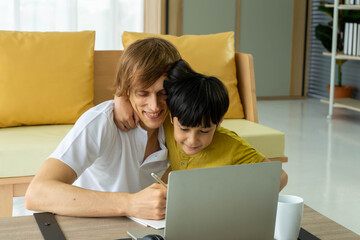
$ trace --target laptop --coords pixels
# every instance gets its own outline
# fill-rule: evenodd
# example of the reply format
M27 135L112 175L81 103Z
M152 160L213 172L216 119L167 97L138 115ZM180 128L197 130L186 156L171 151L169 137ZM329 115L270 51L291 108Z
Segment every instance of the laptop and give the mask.
M157 234L171 240L200 239L274 239L274 233L278 196L280 186L281 162L268 162L262 163L226 166L220 167L175 171L171 172L169 176L165 225L165 229L142 228L129 230L128 234L135 239L141 238L149 234Z

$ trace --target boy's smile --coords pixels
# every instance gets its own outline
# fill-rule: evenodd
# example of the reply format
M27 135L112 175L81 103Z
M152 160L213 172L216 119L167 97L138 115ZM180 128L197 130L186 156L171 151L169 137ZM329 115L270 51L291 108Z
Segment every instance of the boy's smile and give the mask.
M181 147L184 152L188 155L193 155L198 153L210 145L217 127L215 124L211 123L211 126L207 128L201 126L195 127L190 127L182 126L179 121L177 117L172 118L172 122L174 126L174 138Z

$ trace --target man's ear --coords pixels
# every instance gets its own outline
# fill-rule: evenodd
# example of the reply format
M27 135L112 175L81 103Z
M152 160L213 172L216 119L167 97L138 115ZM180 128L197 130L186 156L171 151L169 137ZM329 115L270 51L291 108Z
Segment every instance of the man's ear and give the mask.
M216 127L217 128L219 128L224 119L224 116L223 116L220 121Z

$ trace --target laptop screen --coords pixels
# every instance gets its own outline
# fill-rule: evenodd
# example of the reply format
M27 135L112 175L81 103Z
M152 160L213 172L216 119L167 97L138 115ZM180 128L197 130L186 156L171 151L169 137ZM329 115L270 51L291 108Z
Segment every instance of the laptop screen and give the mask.
M273 239L281 171L281 162L273 162L269 163L263 163L229 166L201 169L175 171L170 173L167 200L165 238L170 239Z

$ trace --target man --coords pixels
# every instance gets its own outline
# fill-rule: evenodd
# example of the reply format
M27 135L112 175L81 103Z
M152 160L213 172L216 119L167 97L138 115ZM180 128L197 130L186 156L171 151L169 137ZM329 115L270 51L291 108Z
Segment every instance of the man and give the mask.
M117 95L126 95L140 120L138 127L128 132L123 132L117 128L113 120L113 101L108 101L98 105L83 114L57 148L44 163L30 185L26 194L25 201L26 208L36 211L47 211L63 215L100 217L101 216L129 216L152 219L161 219L165 217L166 197L166 188L158 184L152 184L151 172L161 174L168 168L167 150L165 146L164 132L162 125L167 115L166 97L163 83L167 72L175 61L181 59L180 55L174 46L165 40L154 38L150 38L137 41L128 47L121 58L117 80Z

